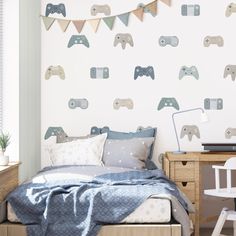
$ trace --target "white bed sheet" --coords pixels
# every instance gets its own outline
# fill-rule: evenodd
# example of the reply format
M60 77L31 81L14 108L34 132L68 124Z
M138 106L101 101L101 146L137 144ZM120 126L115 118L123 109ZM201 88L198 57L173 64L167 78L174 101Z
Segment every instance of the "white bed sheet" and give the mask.
M158 198L153 197L148 199L143 203L132 213L121 222L124 223L166 223L170 222L171 218L171 203L169 199L159 198ZM15 222L20 223L20 221L15 214L14 211L9 203L8 202L7 213L7 217L10 222Z

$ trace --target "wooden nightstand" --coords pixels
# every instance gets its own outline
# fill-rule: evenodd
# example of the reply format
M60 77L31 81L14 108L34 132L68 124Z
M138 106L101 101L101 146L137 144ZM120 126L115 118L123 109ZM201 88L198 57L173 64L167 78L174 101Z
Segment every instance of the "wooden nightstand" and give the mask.
M194 235L199 236L200 223L205 221L201 215L201 205L203 190L201 185L202 181L202 177L201 170L203 165L211 165L216 164L223 163L232 156L236 156L236 153L209 153L193 152L189 152L185 154L174 154L171 152L167 152L163 161L163 168L167 176L177 184L180 188L187 196L191 200L195 207L195 213L190 215L194 225Z
M19 164L21 163L9 163L9 165L7 166L0 166L0 203L4 200L7 195L18 186L18 174Z

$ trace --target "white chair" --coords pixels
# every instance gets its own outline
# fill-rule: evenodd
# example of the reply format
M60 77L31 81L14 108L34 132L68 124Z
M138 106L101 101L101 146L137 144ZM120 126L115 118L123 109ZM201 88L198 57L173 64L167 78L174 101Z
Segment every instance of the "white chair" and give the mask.
M215 187L217 188L213 189L206 190L203 192L207 195L213 196L217 197L230 198L234 199L235 207L235 211L228 210L227 208L223 208L213 231L212 236L218 236L222 235L221 232L223 227L226 220L233 221L234 231L234 236L236 236L236 187L232 187L231 183L232 177L231 179L231 174L232 170L236 170L236 157L233 157L226 161L224 166L216 166L214 165L211 167L215 169ZM221 188L220 185L220 171L225 170L227 174L227 188Z

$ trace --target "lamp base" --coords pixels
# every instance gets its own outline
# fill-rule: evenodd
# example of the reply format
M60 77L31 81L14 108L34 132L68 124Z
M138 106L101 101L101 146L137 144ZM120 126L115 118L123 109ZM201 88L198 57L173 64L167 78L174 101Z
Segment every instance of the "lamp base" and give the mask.
M174 151L171 153L179 155L182 154L186 154L186 152L184 151Z

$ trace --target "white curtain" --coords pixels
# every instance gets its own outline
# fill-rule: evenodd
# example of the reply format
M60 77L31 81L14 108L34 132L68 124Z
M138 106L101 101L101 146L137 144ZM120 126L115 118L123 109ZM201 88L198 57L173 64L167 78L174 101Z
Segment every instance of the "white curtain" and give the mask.
M0 130L2 129L3 125L3 0L0 0Z

